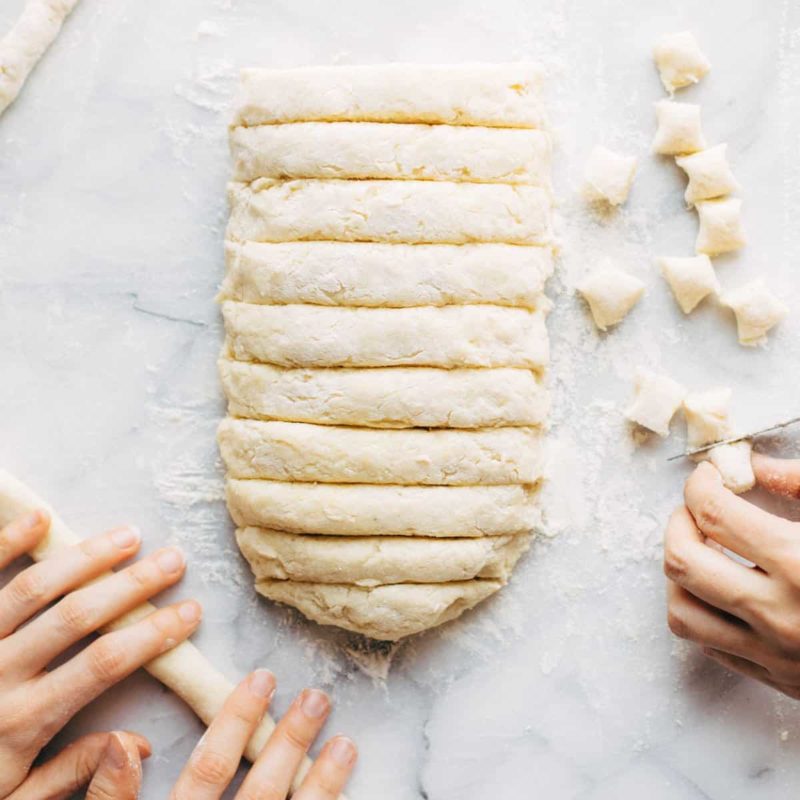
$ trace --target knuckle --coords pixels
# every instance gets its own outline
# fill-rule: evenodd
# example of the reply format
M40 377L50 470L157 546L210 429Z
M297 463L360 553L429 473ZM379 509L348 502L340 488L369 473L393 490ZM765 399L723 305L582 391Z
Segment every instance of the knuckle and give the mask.
M286 792L284 788L280 788L270 776L262 776L259 781L258 786L248 787L243 787L240 793L241 797L236 800L285 800L286 796Z
M60 626L69 633L82 635L89 632L94 628L93 621L94 615L90 607L86 605L83 601L74 596L71 596L60 602L56 608Z
M47 588L43 577L39 569L32 567L19 574L8 586L9 595L16 604L26 607L39 604L47 599Z
M192 777L198 782L211 786L225 786L234 776L238 764L231 764L230 760L220 753L212 749L203 749L198 752L192 761L191 770Z
M126 572L127 577L131 584L135 589L149 589L155 581L154 570L153 566L146 561L141 561L129 568Z
M99 680L103 682L115 681L125 673L125 655L123 650L116 645L113 639L107 637L97 641L89 650L89 664L92 674Z
M313 737L301 730L292 726L288 726L283 732L283 737L286 743L295 749L305 752L311 744Z
M667 620L668 626L673 635L682 639L690 639L690 628L684 616L674 607L668 608Z
M718 529L723 515L722 506L718 498L713 495L706 495L698 504L694 514L697 525L700 529L705 531Z
M690 570L688 562L680 548L676 546L674 542L668 540L665 545L663 566L665 575L673 581L680 584L684 582L688 575Z

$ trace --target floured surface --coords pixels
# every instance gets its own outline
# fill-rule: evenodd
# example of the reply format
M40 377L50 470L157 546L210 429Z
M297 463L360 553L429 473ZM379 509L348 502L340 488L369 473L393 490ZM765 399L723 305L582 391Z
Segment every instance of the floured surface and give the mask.
M0 169L0 250L3 260L0 330L7 344L1 428L5 465L37 485L78 531L89 533L128 520L140 524L149 550L169 539L186 547L192 564L179 594L203 599L207 617L197 642L230 675L264 664L279 675L278 715L304 685L320 685L336 694L331 730L354 734L363 754L350 796L393 800L482 800L489 794L526 795L533 768L542 794L603 800L642 795L657 800L786 800L800 783L800 725L796 704L721 672L672 639L666 629L659 549L663 522L678 500L687 465L663 463L683 443L680 424L671 443L633 448L623 416L636 366L663 370L690 387L734 384L736 422L748 430L787 416L784 363L800 360L797 315L775 329L765 350L739 347L733 317L705 302L685 319L651 260L657 255L691 255L697 220L683 208L684 174L647 154L653 131L652 101L665 95L650 59L650 47L664 32L692 28L715 69L698 87L684 90L686 102L702 102L708 141L726 141L737 179L747 188L748 249L719 265L720 281L733 287L769 270L771 286L790 306L800 308L794 264L800 259L794 221L800 211L800 169L795 156L800 117L800 16L792 3L707 2L671 10L662 3L460 2L334 6L298 1L288 6L204 0L192 5L126 6L124 22L109 7L85 1L48 56L48 69L69 73L71 95L38 73L0 123L4 157ZM550 522L562 536L537 542L506 588L461 621L395 649L359 650L348 634L326 631L254 597L249 567L238 555L224 508L214 435L223 407L214 364L222 334L213 299L221 269L224 182L229 174L225 105L239 65L378 60L498 60L520 57L543 59L554 75L548 102L559 139L556 193L561 201L565 259L551 288L554 373L554 471L548 503ZM124 726L149 736L159 757L147 764L144 797L164 797L201 731L189 712L141 675L134 677L70 726L69 735ZM648 294L630 318L609 337L599 338L571 288L601 252L647 282ZM611 149L640 154L640 170L626 208L610 218L591 216L578 196L584 159L601 135ZM0 28L9 26L22 6L0 2Z

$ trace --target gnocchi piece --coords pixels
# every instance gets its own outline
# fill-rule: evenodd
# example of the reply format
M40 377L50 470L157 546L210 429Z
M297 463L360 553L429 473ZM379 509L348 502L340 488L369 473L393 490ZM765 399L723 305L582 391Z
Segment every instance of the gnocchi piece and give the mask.
M730 399L732 394L730 388L722 387L705 391L689 393L682 402L687 423L687 442L689 449L697 448L723 439L732 434L729 412Z
M732 310L736 316L739 342L746 346L755 346L766 342L769 330L785 318L789 309L767 288L763 280L759 279L723 294L721 304Z
M658 259L659 267L683 313L688 314L704 299L709 295L719 293L720 287L710 258L706 254L693 257L666 257Z
M684 195L687 205L692 206L699 201L721 197L734 193L741 188L734 176L729 165L726 153L728 145L723 143L690 155L676 157L676 164L687 173L689 181Z
M708 451L708 459L718 470L726 487L737 495L752 489L756 482L751 462L752 445L748 440L720 445Z
M706 149L706 141L702 130L701 117L701 110L700 105L663 100L655 103L658 126L652 147L654 153L666 155L681 155L694 153Z
M697 253L714 256L738 250L745 246L746 240L741 219L742 202L739 198L730 197L720 199L700 201L695 204L699 217L699 228L695 248Z
M634 400L625 413L626 418L663 437L668 436L671 420L682 404L687 392L685 388L667 376L640 369L636 378Z
M672 93L677 89L699 82L711 69L709 61L701 50L695 36L689 31L664 35L654 47L654 58L662 83L667 91Z
M619 206L626 201L636 172L637 160L635 156L624 156L614 152L603 146L596 146L590 154L585 169L585 194L591 201L601 201L613 206Z
M601 268L588 276L577 286L577 290L587 302L596 325L600 330L605 331L609 327L618 323L624 318L643 295L645 286L641 280L620 270L611 268Z

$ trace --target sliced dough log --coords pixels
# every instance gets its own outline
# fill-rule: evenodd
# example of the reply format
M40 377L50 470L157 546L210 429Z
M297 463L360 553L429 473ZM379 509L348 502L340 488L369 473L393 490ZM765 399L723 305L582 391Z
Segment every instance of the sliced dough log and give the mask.
M525 245L547 244L550 240L550 200L545 189L533 186L422 181L273 180L264 178L249 184L229 183L230 216L226 236L235 241L277 242L319 240L350 241L381 241L399 243L441 243L500 242Z
M407 64L388 64L369 66L323 66L276 70L270 69L242 69L234 113L235 124L248 125L303 121L350 121L439 123L509 127L541 127L545 120L539 92L542 81L541 69L530 63L504 64L423 65Z
M361 122L348 123L307 122L303 123L234 128L230 135L235 180L249 182L259 178L295 178L404 179L526 184L549 187L551 146L548 133L534 130Z
M221 381L229 403L229 413L238 417L385 428L429 427L488 428L503 426L535 426L545 423L550 407L549 394L537 376L528 370L511 368L490 370L409 367L365 369L292 369L221 359L219 363Z
M236 243L228 242L226 246L227 271L219 299L259 304L307 304L336 306L403 307L480 304L534 308L540 303L546 280L553 273L553 258L551 248L490 243L458 245L436 244L421 245L349 242Z
M391 536L477 537L491 535L528 533L537 530L541 523L536 488L527 486L396 486L294 483L273 481L228 479L226 485L228 507L235 522L239 527L254 526L299 533L352 536L386 535Z
M429 537L339 537L297 534L251 527L236 530L236 535L239 546L250 565L257 580L262 579L368 586L403 583L437 583L469 580L476 577L506 580L520 556L528 549L531 539L529 534L462 539L440 539Z
M543 476L544 444L541 430L521 427L477 431L457 430L384 430L274 421L270 422L227 418L219 425L218 438L221 454L230 476L235 478L309 482L420 485L496 485L520 483L534 484Z
M549 361L548 337L545 323L546 307L539 311L482 305L388 309L380 308L327 307L310 305L266 306L226 301L222 307L226 332L226 354L237 360L269 363L287 367L385 367L390 366L469 367L519 367L542 370Z
M473 580L460 582L431 584L397 584L368 588L335 584L305 583L264 579L256 582L256 590L269 599L295 607L307 617L321 624L333 625L380 640L394 641L453 620L501 588L505 584L497 580Z

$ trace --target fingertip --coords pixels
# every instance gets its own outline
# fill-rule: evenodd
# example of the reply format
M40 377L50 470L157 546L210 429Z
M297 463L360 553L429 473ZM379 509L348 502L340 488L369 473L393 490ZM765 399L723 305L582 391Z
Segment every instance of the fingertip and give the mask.
M354 766L358 758L358 750L356 744L348 737L339 733L328 742L331 758L341 766L349 769Z
M260 699L265 700L271 700L276 688L276 679L273 673L265 669L257 669L247 678L247 685L251 694Z
M139 752L140 758L147 759L152 755L152 746L147 738L135 732L129 731L121 732L126 736L131 738L135 744Z
M178 614L182 621L190 625L198 625L202 618L203 609L200 603L193 599L181 603L178 607Z

